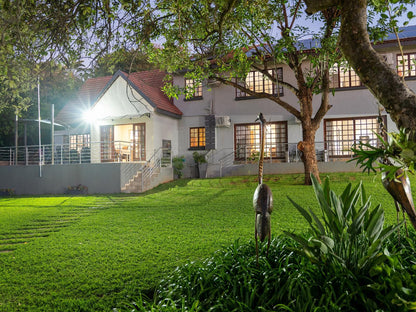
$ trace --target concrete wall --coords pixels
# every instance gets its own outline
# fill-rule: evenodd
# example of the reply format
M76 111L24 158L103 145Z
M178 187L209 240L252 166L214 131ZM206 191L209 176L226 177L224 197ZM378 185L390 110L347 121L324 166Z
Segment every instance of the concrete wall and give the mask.
M81 184L88 187L88 194L103 193L119 193L121 188L120 183L120 175L122 163L114 163L110 164L87 164L49 165L42 166L42 177L39 176L39 166L0 166L0 189L10 188L15 190L16 195L30 194L28 195L43 194L60 194L64 193L67 187Z
M304 174L304 167L302 162L295 163L264 163L264 174ZM343 161L336 161L332 162L318 162L319 173L346 172L360 172L363 170L356 166L354 162L350 163ZM258 175L258 164L245 164L243 165L236 165L228 168L224 168L222 172L223 176L230 176L253 175Z

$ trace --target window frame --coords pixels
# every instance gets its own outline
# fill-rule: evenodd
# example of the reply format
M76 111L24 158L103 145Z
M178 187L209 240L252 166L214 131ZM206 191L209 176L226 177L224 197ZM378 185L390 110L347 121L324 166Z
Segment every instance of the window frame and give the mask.
M247 79L251 76L253 76L251 80L253 86L252 90L255 92L264 93L270 94L277 97L281 97L284 96L284 90L282 85L271 80L265 75L261 71L251 70L246 77L243 82L242 79L236 78L236 83L244 85L247 89L251 89L249 84L247 84ZM235 87L235 100L247 99L260 98L255 95L251 95ZM283 67L279 67L268 70L272 72L272 76L276 77L277 81L283 81ZM265 92L266 89L272 89L272 92ZM256 91L256 86L263 91ZM258 80L262 81L258 84Z
M351 147L356 146L359 142L362 136L357 139L360 130L365 130L361 127L364 124L359 121L372 120L372 122L365 122L368 124L376 125L376 127L365 128L366 131L371 132L376 129L378 134L380 134L380 130L378 124L378 120L379 116L359 116L361 117L333 118L324 119L324 144L330 158L349 158L353 156L353 152L351 151ZM345 122L352 122L351 125L340 125L342 130L335 130L342 132L336 136L338 136L342 138L352 136L352 138L332 140L329 140L329 122ZM378 138L373 134L367 138L363 138L370 142L376 140L376 146L380 144ZM384 126L386 127L387 123L387 115L382 116ZM386 133L383 138L383 139L387 140ZM337 125L331 125L334 129Z
M185 93L185 97L184 99L185 101L189 101L202 100L203 98L203 93L202 84L201 82L197 82L195 79L191 78L184 78ZM187 97L188 93L188 86L193 89L194 85L197 85L194 90L191 97Z
M70 134L69 137L69 149L72 150L76 150L81 153L82 148L91 148L91 136L88 132L83 134Z
M416 76L416 52L410 52L406 53L403 53L403 56L407 59L403 60L403 64L402 61L398 59L402 57L402 55L400 54L396 54L397 73L400 77L409 78L415 78ZM402 69L402 71L399 70ZM407 75L405 74L408 73ZM406 63L407 60L407 64Z
M330 69L329 75L330 79L329 88L332 89L343 89L341 90L350 89L363 88L364 86L361 80L353 68L347 64L343 65L344 64L335 63ZM336 85L334 85L334 80L332 79L335 75L337 77L336 81ZM348 86L346 86L344 81L348 81ZM336 73L334 76L334 71L336 68ZM351 83L354 82L354 85ZM357 84L358 81L358 86Z
M252 154L260 152L260 123L242 123L238 124L234 124L234 161L244 161L252 158ZM276 126L275 127L274 137L275 135L275 141L273 142L273 138L270 138L270 134L266 130L265 147L265 158L279 160L285 159L285 154L288 150L288 121L275 121L273 122L267 122L266 127L270 125ZM239 134L237 129L243 127L247 128L250 127L253 129L238 130L240 131L245 131ZM252 149L247 154L247 147ZM248 137L245 135L249 132L251 132ZM240 150L243 146L244 151ZM278 131L283 129L283 132Z
M190 127L189 130L189 150L205 150L206 148L206 128L204 127ZM192 146L193 142L192 140L193 138L197 140L197 144L196 146ZM193 130L197 130L196 137L192 134ZM202 130L203 132L203 136L201 136L202 132L201 134ZM203 142L203 146L202 144Z

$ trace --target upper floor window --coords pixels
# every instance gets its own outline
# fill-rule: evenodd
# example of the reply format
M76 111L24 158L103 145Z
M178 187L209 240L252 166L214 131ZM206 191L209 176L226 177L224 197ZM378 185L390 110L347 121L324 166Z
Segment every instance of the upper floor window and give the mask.
M403 55L397 55L397 59L398 75L402 77L412 77L416 76L416 53L407 53L402 56Z
M201 83L196 81L195 79L185 78L185 99L188 100L195 100L202 99L202 85Z
M283 96L283 87L275 81L283 81L283 68L277 68L268 70L269 75L274 78L271 79L266 75L258 71L253 71L249 72L246 78L243 82L245 88L257 93L266 93L278 96ZM248 93L242 91L236 88L236 98L255 97L255 94L254 96Z
M190 149L205 149L206 143L205 127L194 127L190 128Z
M330 88L346 88L357 87L362 86L360 79L353 69L347 65L343 64L335 64L330 70Z

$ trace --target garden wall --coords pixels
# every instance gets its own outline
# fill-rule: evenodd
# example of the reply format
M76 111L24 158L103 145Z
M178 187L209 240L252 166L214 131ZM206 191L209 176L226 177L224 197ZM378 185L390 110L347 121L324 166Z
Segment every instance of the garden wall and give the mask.
M16 195L21 195L26 194L30 195L41 194L63 194L68 187L79 185L88 186L88 194L101 193L119 193L121 189L121 166L125 164L117 163L110 164L79 164L57 165L46 165L42 166L42 177L40 177L40 171L39 166L0 166L0 189L13 189Z

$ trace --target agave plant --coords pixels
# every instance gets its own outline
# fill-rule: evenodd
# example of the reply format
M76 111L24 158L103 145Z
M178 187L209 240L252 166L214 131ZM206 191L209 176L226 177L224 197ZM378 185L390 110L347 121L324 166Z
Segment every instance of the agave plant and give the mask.
M351 182L339 196L330 188L329 179L325 180L322 187L315 178L312 174L312 181L317 200L322 212L321 219L310 209L305 209L289 198L292 203L310 225L310 237L306 238L299 234L284 232L301 245L298 251L309 258L312 262L319 263L334 262L355 273L367 271L372 267L388 259L388 251L383 249L382 242L387 238L397 229L398 225L394 225L384 228L384 211L379 204L371 209L371 202L367 197L362 182L353 188Z

